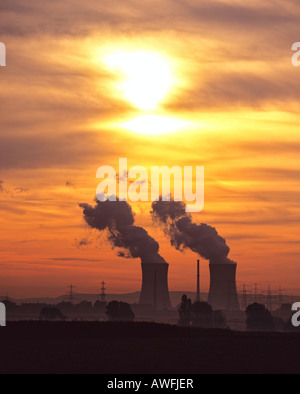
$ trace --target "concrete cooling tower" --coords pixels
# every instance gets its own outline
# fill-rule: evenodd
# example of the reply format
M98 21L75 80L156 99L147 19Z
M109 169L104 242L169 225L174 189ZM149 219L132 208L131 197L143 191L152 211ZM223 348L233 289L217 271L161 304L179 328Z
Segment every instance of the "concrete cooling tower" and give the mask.
M240 309L238 299L236 287L236 273L237 263L227 263L221 264L209 263L210 275L210 286L208 298L208 303L212 306L214 310L219 310L236 311Z
M142 263L142 286L140 298L139 303L142 304L152 305L157 310L170 309L171 305L168 288L168 272L169 264L165 263Z

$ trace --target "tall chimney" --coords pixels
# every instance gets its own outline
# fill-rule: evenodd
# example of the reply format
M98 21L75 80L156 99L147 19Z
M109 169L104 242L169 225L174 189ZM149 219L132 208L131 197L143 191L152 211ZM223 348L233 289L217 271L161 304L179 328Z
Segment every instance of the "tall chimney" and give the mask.
M170 309L171 305L168 288L168 272L169 264L165 263L141 263L142 271L142 286L139 303L142 304L153 305L157 310Z
M210 275L210 286L208 298L208 302L213 308L215 310L221 309L222 310L233 311L240 310L239 305L236 287L236 272L237 264L232 262L232 263L217 264L213 263L209 263Z

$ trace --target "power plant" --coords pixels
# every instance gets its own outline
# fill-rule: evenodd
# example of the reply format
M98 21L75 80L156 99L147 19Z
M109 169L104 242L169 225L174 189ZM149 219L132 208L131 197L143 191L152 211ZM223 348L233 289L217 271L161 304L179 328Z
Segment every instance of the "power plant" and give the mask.
M224 263L214 263L210 262L209 266L210 274L210 287L207 302L212 306L214 310L235 311L240 310L236 286L236 272L237 264L231 261L227 261ZM168 287L168 272L169 264L165 263L142 263L142 285L139 303L143 305L152 305L155 310L171 309L171 305ZM199 260L197 260L197 293L196 300L200 301L200 280Z
M171 245L181 252L187 249L192 251L210 262L210 286L208 302L214 309L231 310L239 310L235 279L236 271L236 264L228 258L230 249L224 238L220 236L215 228L204 223L194 223L191 214L186 211L185 203L178 201L166 201L160 200L152 203L152 209L151 213L154 220L162 226L165 234L169 237ZM196 301L200 300L199 260L197 263L197 294Z
M145 305L153 305L155 310L159 310L170 309L171 305L168 287L168 272L169 264L165 263L141 263L142 271L142 285L139 303Z
M108 241L120 257L133 259L137 258L141 259L142 275L142 285L139 304L144 305L152 305L155 310L170 309L171 305L168 287L168 271L169 265L159 253L159 243L143 228L135 225L135 217L131 207L127 202L116 199L116 201L96 201L96 205L80 204L86 223L91 227L101 232L106 231ZM198 224L193 222L191 215L186 212L185 204L177 201L157 201L152 204L152 217L162 225L165 233L170 237L171 245L178 250L189 249L210 262L209 266L210 272L210 288L207 302L215 309L230 310L240 310L239 306L236 285L236 264L227 257L230 251L225 239L219 235L216 229L204 223ZM200 301L200 264L198 260L197 265L197 300Z
M240 309L239 306L238 297L236 287L236 273L237 263L231 262L219 263L211 263L211 261L209 265L210 275L210 287L208 297L208 303L212 306L214 310L236 311Z

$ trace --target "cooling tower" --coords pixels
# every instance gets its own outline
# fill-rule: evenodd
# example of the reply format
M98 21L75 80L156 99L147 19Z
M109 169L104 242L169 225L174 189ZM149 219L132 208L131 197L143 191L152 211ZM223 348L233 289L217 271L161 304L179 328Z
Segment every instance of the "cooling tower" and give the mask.
M212 306L214 310L220 310L235 311L240 309L239 306L236 287L236 273L237 263L227 263L221 264L209 263L210 275L210 288L208 298L208 303Z
M155 309L160 310L166 309L170 309L171 305L168 288L168 272L169 264L165 263L142 263L142 286L140 298L139 303L144 304L153 305Z

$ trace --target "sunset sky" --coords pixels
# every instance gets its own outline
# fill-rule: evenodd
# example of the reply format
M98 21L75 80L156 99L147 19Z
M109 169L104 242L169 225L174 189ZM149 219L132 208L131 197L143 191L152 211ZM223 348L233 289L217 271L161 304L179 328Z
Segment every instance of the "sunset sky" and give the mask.
M205 166L205 211L193 215L194 222L211 224L226 239L231 250L229 257L238 263L237 285L258 283L263 290L270 284L274 291L280 288L299 294L300 257L300 132L300 69L292 66L292 44L300 40L299 22L300 4L298 0L253 0L248 4L241 0L145 0L141 1L129 0L41 0L1 0L0 41L6 44L8 66L0 68L0 223L0 295L15 297L61 296L72 282L78 292L95 293L105 279L109 293L140 291L141 276L140 261L118 258L102 235L90 229L84 222L79 203L93 203L98 183L96 172L99 166L108 165L118 168L119 157L127 157L129 166ZM160 252L169 264L169 290L195 291L197 255L191 252L182 253L173 249L161 230L151 222L150 203L131 204L136 214L136 224L144 227L160 244ZM208 290L208 261L202 260L201 289Z

